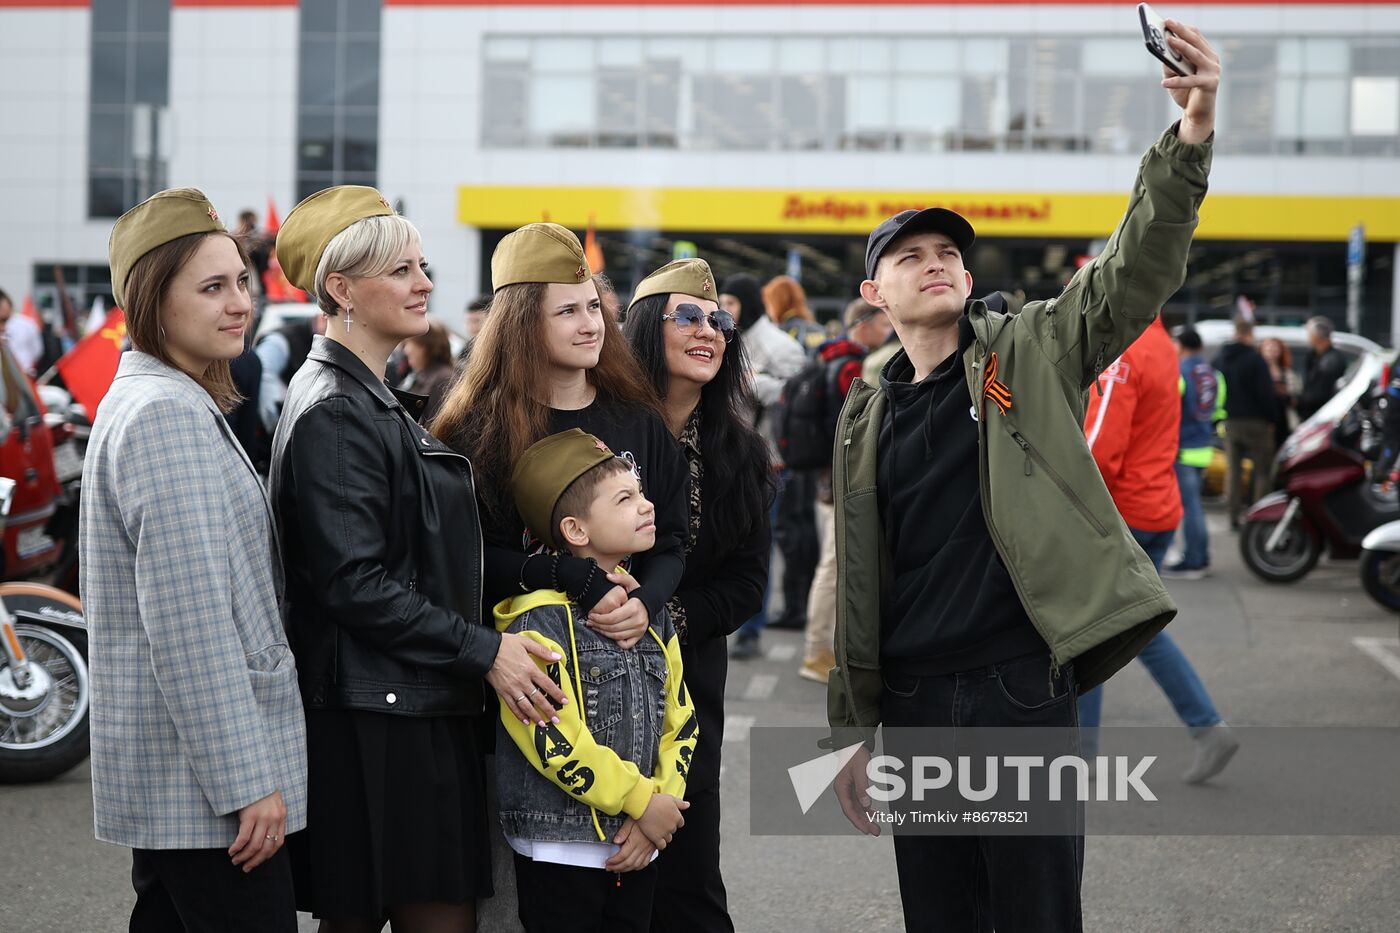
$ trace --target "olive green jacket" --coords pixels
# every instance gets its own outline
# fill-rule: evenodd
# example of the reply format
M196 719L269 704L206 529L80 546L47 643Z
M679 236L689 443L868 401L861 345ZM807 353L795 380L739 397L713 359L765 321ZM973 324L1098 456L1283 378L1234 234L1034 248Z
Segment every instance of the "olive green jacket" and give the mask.
M1086 444L1082 426L1089 386L1149 324L1184 281L1188 250L1207 188L1212 143L1182 144L1171 127L1143 158L1125 216L1100 256L1080 270L1058 298L1028 303L1016 316L992 311L981 301L968 302L974 341L963 355L967 385L978 417L982 506L989 532L1033 625L1046 642L1057 668L1072 660L1081 691L1099 684L1128 662L1174 617L1176 610L1151 563L1120 518ZM838 740L867 736L881 721L881 599L891 579L891 562L877 501L877 446L888 403L883 390L859 380L852 385L839 421L834 452L834 482L838 572L835 650L838 664L829 681L828 716Z

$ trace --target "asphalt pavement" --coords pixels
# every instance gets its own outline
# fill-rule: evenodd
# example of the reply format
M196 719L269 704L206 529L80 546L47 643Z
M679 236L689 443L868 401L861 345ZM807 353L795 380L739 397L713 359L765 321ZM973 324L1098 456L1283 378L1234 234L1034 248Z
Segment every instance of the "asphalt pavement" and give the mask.
M1352 562L1324 563L1300 583L1281 586L1257 582L1240 563L1233 537L1212 514L1213 575L1201 581L1168 581L1181 612L1169 630L1197 668L1225 719L1234 725L1400 725L1400 623L1363 594ZM1260 931L1393 931L1400 928L1400 838L1392 836L1089 836L1083 890L1087 931ZM824 687L798 678L802 633L772 630L763 637L763 658L731 664L723 783L724 805L722 862L738 931L884 932L903 929L889 838L751 836L747 800L751 725L818 725L824 720ZM45 785L0 788L0 933L124 930L132 899L127 851L93 841L89 771L85 765ZM1105 696L1104 725L1174 725L1173 710L1139 664L1131 665L1110 682ZM1250 795L1228 770L1199 793Z

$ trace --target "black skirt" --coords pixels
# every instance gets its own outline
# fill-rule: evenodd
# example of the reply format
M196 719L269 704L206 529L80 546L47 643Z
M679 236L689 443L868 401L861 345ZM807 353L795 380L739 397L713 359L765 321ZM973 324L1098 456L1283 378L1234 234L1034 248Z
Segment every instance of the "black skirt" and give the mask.
M322 918L380 918L394 906L433 903L458 904L493 894L483 753L478 734L480 724L467 717L409 717L354 710L308 710L308 829L289 837L298 909Z

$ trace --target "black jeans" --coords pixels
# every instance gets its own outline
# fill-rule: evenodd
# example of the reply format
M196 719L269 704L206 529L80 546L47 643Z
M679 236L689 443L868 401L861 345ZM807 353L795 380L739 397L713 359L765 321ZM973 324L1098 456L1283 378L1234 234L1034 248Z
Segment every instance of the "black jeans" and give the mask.
M820 539L817 532L815 503L816 489L816 472L809 470L789 470L784 472L776 502L775 543L783 559L782 586L784 605L782 616L767 622L771 627L805 629L807 600L820 554Z
M720 796L718 787L697 791L687 791L686 798L692 806L685 812L685 824L654 863L658 876L651 926L652 933L734 933L734 925L728 913L727 894L720 868Z
M646 933L649 927L656 881L656 861L640 871L617 874L603 869L579 867L531 860L516 853L514 857L519 917L526 933L555 933L566 930L576 933Z
M166 850L133 849L132 881L137 897L128 928L133 933L198 933L220 931L231 933L297 933L297 919L290 862L285 847L263 864L247 873L232 863L226 849Z
M1083 930L1080 891L1083 867L1083 834L1060 836L952 836L894 835L894 844L906 930L999 933L1078 933ZM1068 665L1053 675L1047 654L1019 658L976 670L932 677L885 673L881 721L885 727L1078 727L1073 670ZM903 756L917 751L901 749L898 735L885 731L886 751Z

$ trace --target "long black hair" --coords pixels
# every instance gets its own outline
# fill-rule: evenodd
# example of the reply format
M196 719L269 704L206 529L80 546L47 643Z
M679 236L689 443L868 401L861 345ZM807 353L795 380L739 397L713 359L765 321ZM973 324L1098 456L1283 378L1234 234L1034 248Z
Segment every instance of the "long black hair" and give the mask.
M725 346L722 362L714 378L702 389L699 407L701 414L700 446L704 462L707 502L702 521L712 522L721 540L741 541L766 519L775 491L768 446L752 424L757 406L748 372L749 365L741 334L736 333L734 340ZM623 331L640 365L662 399L668 395L670 377L665 351L664 313L670 295L664 294L645 297L629 309Z

